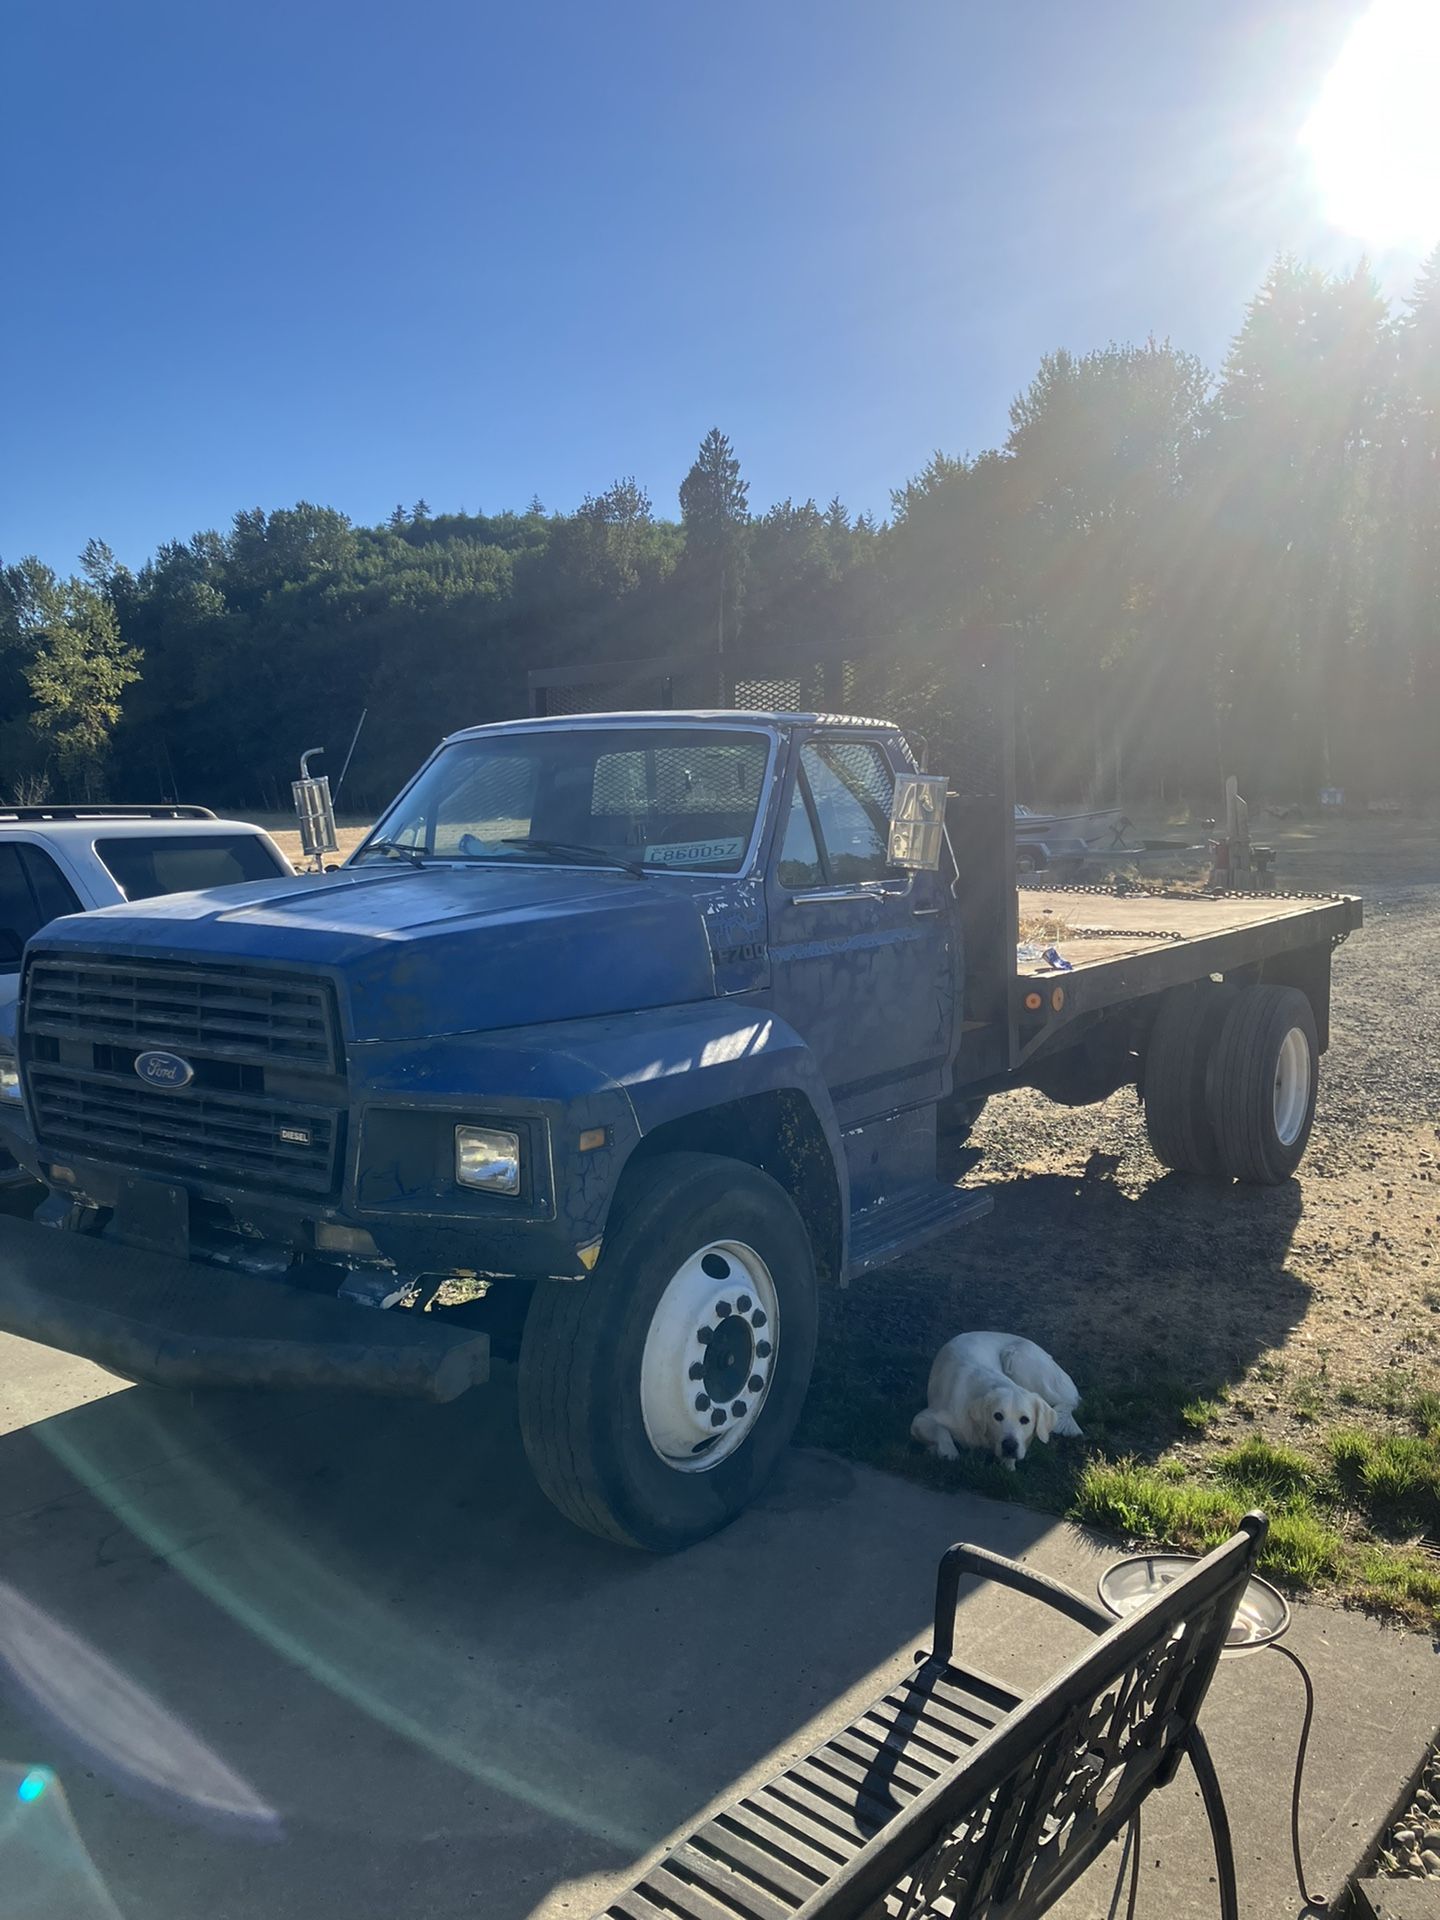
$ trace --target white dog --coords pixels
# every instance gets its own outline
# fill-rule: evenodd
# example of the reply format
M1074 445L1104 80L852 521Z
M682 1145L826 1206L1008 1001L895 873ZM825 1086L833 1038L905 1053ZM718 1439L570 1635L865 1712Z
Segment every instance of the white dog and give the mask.
M911 1435L947 1460L959 1458L956 1443L991 1450L1010 1471L1023 1459L1032 1437L1048 1443L1052 1433L1081 1436L1073 1415L1080 1396L1072 1380L1042 1348L1027 1339L998 1332L970 1332L950 1340L936 1355L927 1386L928 1407L912 1421Z

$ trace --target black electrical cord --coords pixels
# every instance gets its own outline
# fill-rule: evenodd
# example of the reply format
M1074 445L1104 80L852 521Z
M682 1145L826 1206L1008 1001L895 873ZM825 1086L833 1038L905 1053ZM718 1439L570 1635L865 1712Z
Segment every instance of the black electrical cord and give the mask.
M1114 1920L1117 1913L1128 1860L1130 1868L1130 1884L1124 1920L1134 1920L1138 1891L1141 1844L1141 1812L1138 1806L1127 1828L1115 1884L1106 1920Z
M1291 1841L1297 1888L1305 1908L1326 1911L1329 1904L1326 1898L1311 1893L1306 1886L1300 1843L1299 1818L1304 1766L1315 1708L1315 1696L1312 1680L1302 1660L1289 1648L1276 1642L1273 1649L1287 1658L1300 1673L1305 1690L1306 1706L1296 1753L1291 1806Z

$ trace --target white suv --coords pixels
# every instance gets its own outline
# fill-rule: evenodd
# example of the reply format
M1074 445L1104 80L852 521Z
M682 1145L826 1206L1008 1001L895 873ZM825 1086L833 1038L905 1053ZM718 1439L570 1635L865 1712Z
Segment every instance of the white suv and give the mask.
M0 1121L19 1122L19 1085L14 1051L15 1009L24 944L44 924L65 915L167 894L270 879L294 869L268 833L248 823L217 818L210 810L196 806L96 806L0 806ZM0 1139L0 1183L14 1164Z

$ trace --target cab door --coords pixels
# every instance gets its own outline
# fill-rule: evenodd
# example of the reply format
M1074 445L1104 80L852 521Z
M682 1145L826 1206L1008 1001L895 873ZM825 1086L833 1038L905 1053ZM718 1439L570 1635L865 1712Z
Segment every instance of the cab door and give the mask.
M955 1019L952 921L937 873L897 874L887 866L888 832L895 774L907 766L896 744L878 736L840 730L808 736L793 759L782 834L768 884L773 1006L808 1043L829 1085L841 1123L854 1122L939 1096Z

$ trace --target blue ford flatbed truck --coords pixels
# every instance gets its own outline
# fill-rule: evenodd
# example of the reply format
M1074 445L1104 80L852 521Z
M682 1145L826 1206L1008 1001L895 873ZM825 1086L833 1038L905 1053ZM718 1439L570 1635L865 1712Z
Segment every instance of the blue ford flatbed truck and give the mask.
M892 724L803 713L662 712L519 720L446 739L340 871L152 900L52 923L26 948L5 1140L48 1191L34 1222L0 1219L0 1327L88 1357L130 1378L171 1385L340 1386L445 1400L485 1380L492 1351L518 1359L518 1408L528 1456L546 1495L582 1528L652 1550L678 1549L743 1508L790 1439L810 1379L820 1285L841 1284L990 1208L987 1194L941 1176L940 1138L961 1134L985 1096L1020 1083L1074 1104L1138 1083L1152 1143L1167 1165L1226 1179L1286 1180L1308 1140L1328 1023L1330 950L1361 918L1355 899L1036 893L1025 909L1062 916L1071 968L1017 959L1011 793L945 795Z

